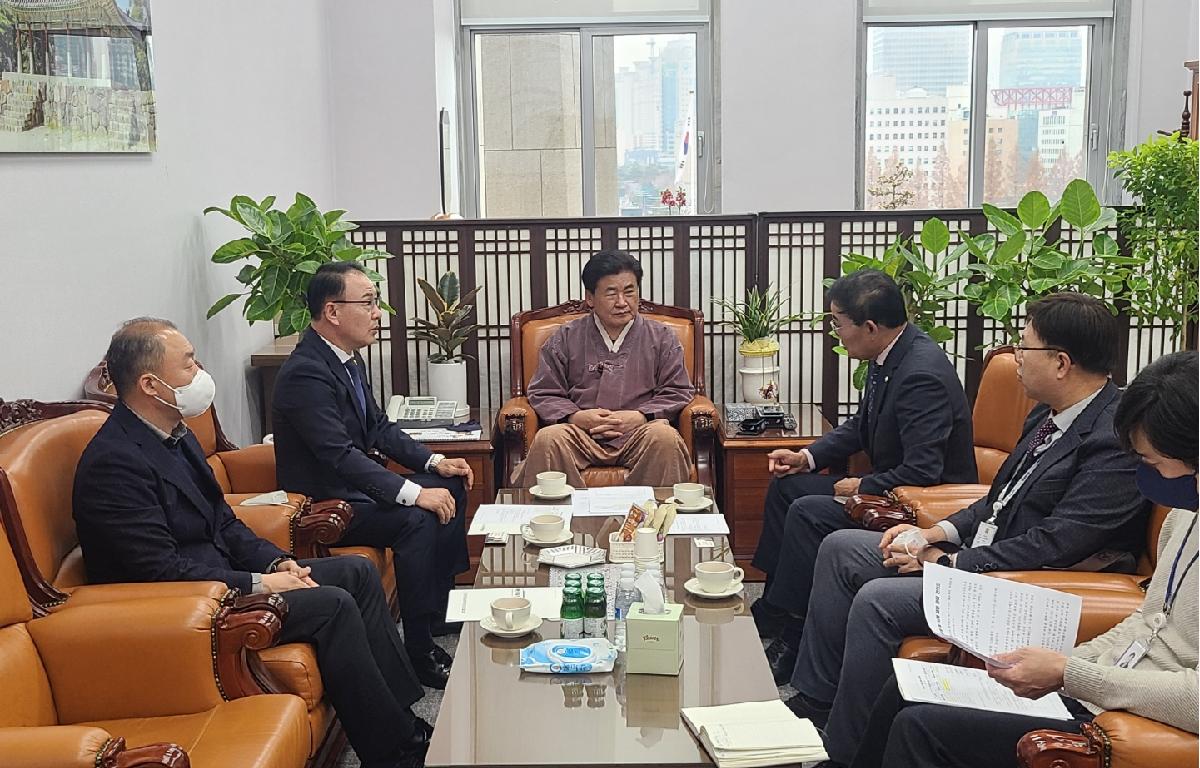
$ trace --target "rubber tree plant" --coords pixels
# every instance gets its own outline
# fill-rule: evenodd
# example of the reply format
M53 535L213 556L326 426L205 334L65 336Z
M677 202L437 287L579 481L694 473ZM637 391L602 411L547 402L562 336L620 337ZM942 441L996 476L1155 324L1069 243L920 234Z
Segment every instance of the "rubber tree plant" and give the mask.
M475 307L470 302L483 286L477 286L464 295L460 295L460 283L454 272L448 271L440 277L436 288L423 279L418 278L418 285L424 294L433 316L432 320L415 317L411 319L414 328L411 333L413 338L431 343L438 350L429 355L428 362L433 363L446 363L459 361L470 357L461 351L461 347L480 326L471 322L469 318Z
M344 218L344 210L320 211L310 197L297 192L294 202L285 210L274 209L275 197L270 195L258 203L248 196L233 196L228 208L209 206L203 214L215 212L225 215L246 229L249 235L224 243L210 257L214 263L227 264L250 259L239 271L236 280L244 286L244 291L223 296L206 312L209 319L243 296L242 314L250 322L278 320L278 335L284 336L303 330L311 321L305 293L312 276L322 264L334 261L353 261L362 265L367 276L377 284L384 278L366 262L392 257L384 251L365 249L352 243L347 234L358 226ZM394 310L381 298L380 308L394 315Z
M1078 178L1068 184L1058 202L1052 205L1041 191L1031 191L1022 197L1014 214L987 203L982 206L983 214L1000 235L988 233L965 238L964 242L974 259L966 268L979 276L963 288L963 295L981 314L1000 323L1008 340L1017 344L1020 335L1015 313L1026 303L1055 292L1069 290L1088 294L1106 301L1115 313L1114 303L1126 296L1126 285L1132 273L1141 263L1141 258L1119 254L1117 241L1105 231L1116 224L1116 211L1101 206L1090 184ZM1079 232L1075 243L1055 233L1067 228L1054 226L1059 220Z
M1197 216L1200 181L1197 170L1200 154L1196 140L1176 134L1152 138L1130 150L1112 152L1107 162L1124 188L1134 199L1136 205L1119 216L1119 226L1131 253L1141 263L1130 277L1128 299L1130 312L1139 318L1160 321L1172 326L1175 338L1195 322L1197 312L1200 229Z

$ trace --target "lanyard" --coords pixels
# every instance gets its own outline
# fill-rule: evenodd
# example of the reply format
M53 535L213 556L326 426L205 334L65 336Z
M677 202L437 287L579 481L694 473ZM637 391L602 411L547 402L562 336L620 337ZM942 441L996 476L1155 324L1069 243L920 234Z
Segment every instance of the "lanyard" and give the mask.
M1042 456L1048 450L1048 446L1035 457L1030 465L1018 479L1011 482L1001 490L992 506L992 513L987 522L994 525L999 514L1020 490L1035 470ZM1022 465L1033 453L1036 447L1028 452L1022 460Z
M1200 552L1193 555L1180 576L1178 585L1175 580L1176 571L1187 543L1197 524L1197 518L1194 518L1176 555L1172 565L1164 598L1162 613L1164 617L1169 616L1186 575L1197 561Z

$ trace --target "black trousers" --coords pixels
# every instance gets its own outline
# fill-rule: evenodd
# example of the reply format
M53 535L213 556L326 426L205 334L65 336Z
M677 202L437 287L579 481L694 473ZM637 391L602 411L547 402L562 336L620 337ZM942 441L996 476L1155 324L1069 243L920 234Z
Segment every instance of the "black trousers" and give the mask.
M763 524L757 547L751 564L768 574L769 578L773 577L778 566L786 519L792 503L801 498L812 495L832 497L834 485L842 476L809 473L798 473L772 479L768 487L764 505Z
M389 611L377 568L363 557L345 556L300 561L312 569L311 576L320 587L288 591L282 595L289 608L279 642L306 642L314 645L324 687L355 751L365 765L395 759L400 739L411 733L413 719L408 707L423 696L423 688L417 679Z
M464 481L459 477L445 478L435 474L416 474L408 478L424 488L445 488L454 496L456 516L445 525L440 525L436 515L428 510L394 504L353 504L355 515L346 533L339 542L338 546L370 546L392 549L401 615L404 619L416 619L442 613L455 575L469 569L465 522L467 507L467 494Z
M852 768L1012 768L1017 765L1016 744L1027 732L1043 728L1078 733L1083 723L1091 721L1093 715L1076 700L1064 696L1064 701L1073 719L1067 721L929 704L909 704L901 698L896 682L893 676L884 686L877 699L868 722L866 734L852 764Z
M776 567L769 586L764 595L770 604L786 610L794 616L806 616L815 578L814 570L821 543L832 532L845 529L855 529L859 527L846 513L843 504L829 495L808 495L794 501L787 512L785 522L774 542L779 551Z

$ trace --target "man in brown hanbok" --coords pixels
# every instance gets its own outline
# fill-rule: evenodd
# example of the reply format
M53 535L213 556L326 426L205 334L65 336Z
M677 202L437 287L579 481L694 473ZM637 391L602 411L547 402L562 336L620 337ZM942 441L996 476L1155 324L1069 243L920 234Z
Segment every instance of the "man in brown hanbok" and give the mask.
M519 487L532 486L539 472L554 470L566 472L568 485L585 487L580 470L589 466L620 466L628 469L627 485L667 486L689 479L690 459L685 444L672 423L695 394L684 364L683 350L677 335L663 324L638 316L640 282L643 274L640 263L624 251L608 250L594 254L582 271L586 302L593 312L563 325L541 348L538 368L528 387L528 398L541 423L524 462L517 470L512 482Z

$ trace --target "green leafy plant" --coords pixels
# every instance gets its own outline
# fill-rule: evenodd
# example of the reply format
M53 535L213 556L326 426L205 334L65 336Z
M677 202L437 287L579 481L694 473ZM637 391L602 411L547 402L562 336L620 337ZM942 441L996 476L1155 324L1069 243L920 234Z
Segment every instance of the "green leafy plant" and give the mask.
M415 327L411 334L413 338L431 343L439 350L428 357L430 363L442 363L455 362L470 357L461 352L460 348L479 327L468 319L474 309L474 304L467 303L478 293L482 286L478 286L460 297L460 282L454 272L447 272L440 277L436 289L423 279L418 278L418 283L434 316L433 321L422 318L412 318L411 321Z
M1105 300L1110 306L1124 295L1124 287L1132 272L1141 262L1139 258L1119 255L1117 241L1103 230L1117 223L1114 209L1101 207L1092 187L1085 180L1075 179L1067 185L1059 202L1052 206L1044 193L1029 191L1020 201L1015 215L990 204L982 205L983 214L1002 237L988 233L965 238L964 242L976 260L966 267L980 277L963 288L963 296L978 308L979 313L998 322L1011 342L1019 341L1019 329L1014 315L1022 305L1053 292L1073 290ZM1076 244L1052 235L1052 227L1060 219L1082 234ZM1089 241L1092 254L1085 252Z
M1130 312L1139 318L1163 321L1173 326L1176 338L1195 319L1198 299L1196 274L1200 266L1198 255L1199 229L1197 220L1199 180L1197 170L1200 154L1196 140L1175 135L1152 138L1130 150L1109 153L1108 163L1124 188L1135 199L1135 208L1121 214L1119 225L1131 252L1144 265L1130 277L1128 299Z
M210 257L214 263L227 264L246 259L256 259L257 263L245 264L236 277L245 288L244 292L228 294L212 305L206 314L209 319L241 297L245 297L241 313L250 322L278 320L278 334L287 335L305 329L311 320L305 294L312 276L322 264L333 261L354 261L360 263L371 280L378 284L384 278L365 263L370 260L391 258L387 252L362 248L350 242L348 233L358 226L342 218L346 211L334 210L322 213L308 196L297 193L293 204L283 211L272 208L277 198L270 196L258 202L247 196L234 196L227 209L214 206L205 209L204 214L215 212L225 215L249 231L250 236L232 240L219 247ZM390 314L395 311L382 299L379 306Z
M845 254L842 263L842 275L848 275L863 269L876 269L889 275L898 285L904 298L908 320L942 345L954 337L954 331L938 320L938 314L948 301L960 298L956 286L971 276L970 270L953 268L967 249L966 242L950 249L951 234L946 224L937 217L932 217L923 224L919 237L902 237L893 242L880 257L854 253ZM869 361L860 361L853 374L854 385L861 389L865 384ZM834 283L832 278L824 281L826 289ZM845 349L839 345L834 350L845 355Z
M743 340L741 351L745 354L768 354L778 350L778 346L773 337L784 327L794 322L805 318L805 314L783 314L783 308L786 301L779 290L771 292L769 287L761 292L756 285L747 292L745 301L738 301L716 297L710 298L713 304L726 310L732 317L719 323L737 329Z

